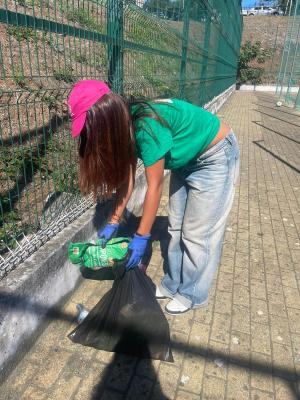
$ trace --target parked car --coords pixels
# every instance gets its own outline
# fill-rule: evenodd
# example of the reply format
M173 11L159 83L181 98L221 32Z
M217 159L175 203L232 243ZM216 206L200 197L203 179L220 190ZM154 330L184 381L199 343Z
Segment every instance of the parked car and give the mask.
M279 7L271 7L271 14L274 15L278 16L280 15L284 15L284 14L283 10Z
M246 9L242 9L241 14L243 16L247 16L248 14L248 10Z
M250 9L249 9L247 14L248 16L263 15L282 15L284 14L282 10L278 7L261 6L257 6Z
M270 7L266 6L256 6L258 7L254 7L248 10L248 16L262 15L266 15L270 14Z

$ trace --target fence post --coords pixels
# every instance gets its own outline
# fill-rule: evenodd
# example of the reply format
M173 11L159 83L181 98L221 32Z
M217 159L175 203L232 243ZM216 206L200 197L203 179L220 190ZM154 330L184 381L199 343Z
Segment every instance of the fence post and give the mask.
M186 0L184 3L183 25L182 40L182 52L181 61L180 74L179 93L179 97L181 98L185 98L185 93L186 73L187 51L188 47L189 29L189 19L190 19L189 15L191 0Z
M284 86L284 82L286 77L286 75L289 59L291 47L292 36L295 22L296 14L294 14L293 17L291 26L290 31L289 41L288 46L287 53L287 57L285 61L284 69L282 79L281 88L279 96L281 99ZM286 35L284 49L286 44L287 37ZM289 18L291 18L291 10L290 8L290 13ZM290 21L289 20L287 29L289 29L289 25ZM298 3L298 0L295 1ZM288 30L287 31L288 33Z
M293 43L293 49L294 53L293 58L290 69L289 77L287 85L287 89L285 97L285 102L288 103L290 92L292 93L292 86L294 82L295 78L294 79L294 74L296 74L295 68L297 56L298 56L298 49L300 34L300 24L299 24L295 43ZM293 40L291 37L291 41Z
M124 38L123 34L124 12L124 0L107 0L107 28L108 44L107 48L108 56L108 81L111 88L116 92L122 95L123 93L123 50Z
M209 48L211 29L211 17L207 9L203 12L203 18L205 18L205 23L204 44L204 56L202 57L203 61L201 67L200 76L199 95L199 99L200 105L206 104L205 103L206 99L202 96L202 92L206 89L206 82L207 68L209 53Z
M300 88L299 86L298 90L294 105L294 109L300 108Z

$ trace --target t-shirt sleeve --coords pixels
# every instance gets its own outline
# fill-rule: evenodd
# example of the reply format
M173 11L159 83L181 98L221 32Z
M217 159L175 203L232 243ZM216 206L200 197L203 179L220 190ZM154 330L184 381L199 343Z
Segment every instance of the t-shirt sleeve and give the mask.
M153 164L165 156L170 150L173 146L173 141L172 134L169 128L162 125L154 119L147 118L140 127L138 127L135 133L136 143L138 156L140 157L143 162L145 167L147 167Z

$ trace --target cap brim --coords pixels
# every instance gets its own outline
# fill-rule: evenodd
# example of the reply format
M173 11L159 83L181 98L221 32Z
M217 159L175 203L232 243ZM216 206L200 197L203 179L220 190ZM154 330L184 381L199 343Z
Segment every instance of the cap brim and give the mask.
M86 113L84 113L77 117L76 119L72 120L72 137L74 138L80 135L81 132L84 126L86 117Z

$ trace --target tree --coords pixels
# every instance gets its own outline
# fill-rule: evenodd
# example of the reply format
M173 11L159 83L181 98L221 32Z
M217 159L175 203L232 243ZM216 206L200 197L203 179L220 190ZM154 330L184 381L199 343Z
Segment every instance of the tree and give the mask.
M289 12L289 10L292 5L292 0L278 0L277 3L277 5L286 13L284 14L288 14Z
M257 41L253 43L251 41L247 41L241 48L240 56L238 66L238 71L237 78L238 84L249 82L253 84L260 84L262 81L262 76L264 72L264 69L255 65L259 64L263 64L270 55L269 51L261 47L261 42Z

